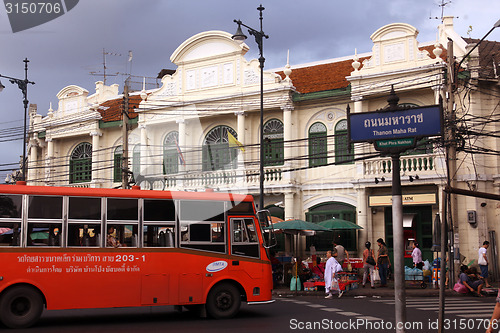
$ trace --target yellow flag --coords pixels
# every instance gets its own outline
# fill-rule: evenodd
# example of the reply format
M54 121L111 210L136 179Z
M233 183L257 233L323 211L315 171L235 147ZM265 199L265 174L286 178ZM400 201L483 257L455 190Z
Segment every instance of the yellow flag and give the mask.
M233 147L238 148L242 151L244 152L245 150L243 144L240 142L228 131L227 133L228 135L228 139L229 147Z

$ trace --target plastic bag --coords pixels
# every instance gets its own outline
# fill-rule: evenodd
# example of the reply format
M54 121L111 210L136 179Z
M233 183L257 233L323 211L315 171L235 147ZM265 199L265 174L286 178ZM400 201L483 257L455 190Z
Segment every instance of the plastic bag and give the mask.
M377 269L375 269L371 271L370 276L371 280L375 282L378 281L380 281L379 270Z
M453 290L459 293L468 293L468 291L467 287L459 282L458 282L454 285Z
M340 289L338 281L335 277L332 280L330 290L335 290L340 291Z

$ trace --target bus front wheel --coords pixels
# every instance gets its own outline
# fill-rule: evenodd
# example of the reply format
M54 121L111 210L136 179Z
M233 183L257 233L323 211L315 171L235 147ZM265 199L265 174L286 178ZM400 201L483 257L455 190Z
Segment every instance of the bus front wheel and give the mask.
M8 290L0 297L0 321L9 328L25 328L31 326L37 322L41 315L43 310L43 299L39 292L33 288L28 286L19 286Z
M241 298L239 290L234 286L228 283L224 283L214 287L210 292L207 299L206 308L209 315L214 318L219 319L231 318L235 316L239 310L241 303Z

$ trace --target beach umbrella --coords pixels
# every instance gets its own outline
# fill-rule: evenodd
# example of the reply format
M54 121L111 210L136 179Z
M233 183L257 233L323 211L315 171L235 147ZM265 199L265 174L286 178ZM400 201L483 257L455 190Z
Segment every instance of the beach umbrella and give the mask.
M315 223L309 222L302 220L296 219L294 220L289 220L273 224L273 228L278 230L282 230L285 232L291 233L295 235L295 252L297 252L298 236L300 234L306 234L311 232L322 231L329 231L329 229ZM296 291L297 289L298 280L297 273L297 267L299 264L297 257L298 253L295 253L296 262L295 263L295 271Z
M346 220L333 218L334 219L330 219L319 222L318 224L330 230L346 230L363 229L362 227L352 222Z
M327 227L326 229L325 227L315 223L309 222L302 220L294 219L296 220L289 220L273 224L273 228L276 229L295 231L313 230L316 231L329 231Z

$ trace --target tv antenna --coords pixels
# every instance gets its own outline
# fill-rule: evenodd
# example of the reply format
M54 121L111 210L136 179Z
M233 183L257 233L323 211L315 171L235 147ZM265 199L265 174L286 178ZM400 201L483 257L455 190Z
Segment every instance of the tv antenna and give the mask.
M107 74L106 69L107 71L106 60L106 55L117 56L123 56L120 53L108 52L103 48L102 57L103 55L103 72L101 73L97 72L99 71L90 72L91 75L98 76L103 76L103 82L105 86L106 84L106 80L107 76L116 76L120 73L111 74Z
M452 3L452 1L451 0L445 1L447 0L441 0L441 3L437 6L441 7L441 17L432 17L430 13L429 19L440 19L442 23L443 22L444 14L444 10L446 6ZM458 18L458 16L454 17L457 18Z

